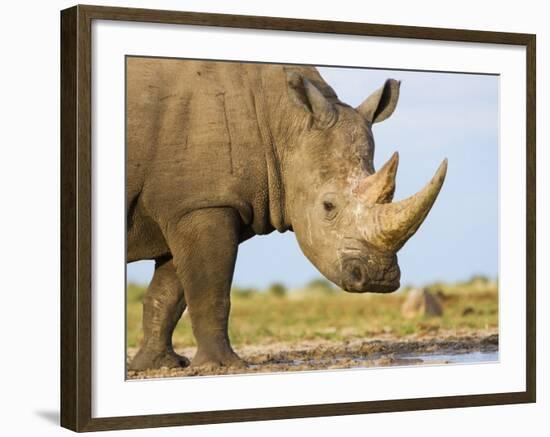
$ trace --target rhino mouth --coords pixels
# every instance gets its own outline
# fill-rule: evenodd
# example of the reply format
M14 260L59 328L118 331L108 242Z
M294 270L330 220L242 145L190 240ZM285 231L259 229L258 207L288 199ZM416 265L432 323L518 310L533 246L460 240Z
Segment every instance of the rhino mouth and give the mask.
M342 264L341 279L342 277L342 287L345 291L359 293L371 292L374 293L389 293L397 290L400 285L400 270L397 261L396 255L383 257L379 255L373 256L367 256L348 258Z

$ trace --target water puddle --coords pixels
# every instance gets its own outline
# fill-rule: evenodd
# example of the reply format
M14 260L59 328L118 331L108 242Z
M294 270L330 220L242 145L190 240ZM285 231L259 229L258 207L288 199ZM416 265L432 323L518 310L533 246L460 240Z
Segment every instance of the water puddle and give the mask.
M498 351L492 351L488 352L482 351L476 351L467 353L431 354L402 357L404 359L414 359L421 360L424 364L447 363L445 364L460 363L474 363L497 362L499 361L499 355Z
M335 356L328 358L319 358L276 360L270 362L269 364L282 367L286 370L334 368L375 367L409 366L416 365L453 364L498 362L499 358L498 351L473 351L464 353L441 353L419 354L391 354L387 356L380 355L376 356L353 357L347 356ZM261 370L267 363L249 365L249 369Z

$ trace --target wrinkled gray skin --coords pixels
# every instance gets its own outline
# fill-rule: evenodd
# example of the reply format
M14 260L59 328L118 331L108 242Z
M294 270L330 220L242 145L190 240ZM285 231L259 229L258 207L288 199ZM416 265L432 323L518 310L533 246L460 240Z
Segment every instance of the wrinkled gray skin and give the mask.
M392 203L398 154L376 172L373 165L374 143L371 126L393 114L399 95L399 82L390 79L355 109L341 102L314 68L255 64L129 58L127 66L127 262L153 258L156 262L155 274L143 302L144 341L129 369L187 366L189 361L173 352L172 331L187 306L198 350L190 365L226 366L244 364L229 345L228 328L231 283L239 243L257 234L294 230L302 251L324 276L349 292L392 292L400 286L396 252L419 227L436 198L445 177L446 161L442 164L431 182L420 192L400 202Z

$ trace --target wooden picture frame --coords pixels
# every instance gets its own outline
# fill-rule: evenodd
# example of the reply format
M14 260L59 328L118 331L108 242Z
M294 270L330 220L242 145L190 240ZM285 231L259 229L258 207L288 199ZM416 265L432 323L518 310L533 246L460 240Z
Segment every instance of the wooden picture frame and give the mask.
M75 6L61 12L61 425L77 432L152 427L343 415L536 402L536 333L535 329L536 287L536 230L535 99L536 82L535 67L536 35L525 34L419 27L216 14L87 6ZM92 273L92 216L91 212L92 192L91 108L92 102L91 80L92 42L91 28L93 20L180 24L200 26L288 31L477 43L485 43L520 46L526 48L526 212L526 358L525 391L471 395L291 406L114 417L92 417Z

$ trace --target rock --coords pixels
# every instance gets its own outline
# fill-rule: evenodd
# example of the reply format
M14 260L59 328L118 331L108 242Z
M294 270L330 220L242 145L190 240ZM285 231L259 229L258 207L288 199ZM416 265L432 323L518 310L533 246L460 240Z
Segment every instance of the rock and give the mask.
M419 288L410 290L401 308L401 312L404 317L410 318L426 316L431 317L435 316L439 317L443 315L443 307L441 302L438 297L429 292L427 288Z
M464 309L462 313L462 316L468 316L474 314L475 312L474 308L469 306Z

